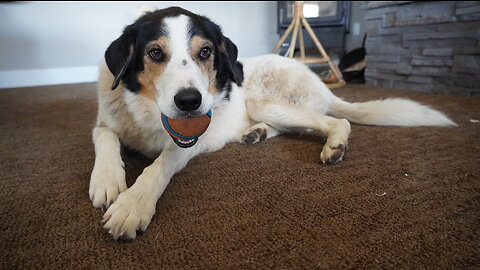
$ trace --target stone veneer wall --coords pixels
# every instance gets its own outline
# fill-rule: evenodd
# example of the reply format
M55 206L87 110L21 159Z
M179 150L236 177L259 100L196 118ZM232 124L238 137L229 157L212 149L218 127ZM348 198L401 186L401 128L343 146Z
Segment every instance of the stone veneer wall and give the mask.
M366 71L365 75L366 83L370 85L392 88L414 90L425 92L469 96L480 96L480 1L432 1L426 2L408 1L394 1L384 2L363 1L361 7L367 11Z

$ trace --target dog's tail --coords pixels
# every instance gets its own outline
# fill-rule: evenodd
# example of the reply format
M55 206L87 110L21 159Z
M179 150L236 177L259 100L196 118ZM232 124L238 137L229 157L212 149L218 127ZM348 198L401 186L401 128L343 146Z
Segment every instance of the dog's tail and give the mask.
M457 126L457 124L451 120L441 112L411 100L399 98L393 98L357 103L350 103L334 96L334 102L330 109L332 114L336 117L341 118L345 118L352 122L360 124L373 125L396 126Z

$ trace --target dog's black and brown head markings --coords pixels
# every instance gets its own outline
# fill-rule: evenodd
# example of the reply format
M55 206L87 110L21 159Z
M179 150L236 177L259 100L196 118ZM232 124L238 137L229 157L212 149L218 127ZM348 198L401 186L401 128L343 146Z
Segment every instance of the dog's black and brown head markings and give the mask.
M193 116L207 113L213 105L213 96L221 94L228 99L232 81L240 86L243 80L242 66L237 60L237 48L233 42L223 35L219 26L206 18L177 7L174 7L147 13L125 28L123 34L110 45L105 54L106 64L115 78L112 84L114 90L121 82L130 91L148 98L156 103L162 113L175 118Z

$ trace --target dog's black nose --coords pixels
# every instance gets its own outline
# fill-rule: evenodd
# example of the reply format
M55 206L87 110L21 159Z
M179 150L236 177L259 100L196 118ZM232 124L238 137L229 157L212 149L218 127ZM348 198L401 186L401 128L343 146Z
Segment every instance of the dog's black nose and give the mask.
M174 101L176 105L180 110L185 111L193 111L199 108L201 104L202 98L202 97L199 91L193 88L187 88L180 90L174 97Z

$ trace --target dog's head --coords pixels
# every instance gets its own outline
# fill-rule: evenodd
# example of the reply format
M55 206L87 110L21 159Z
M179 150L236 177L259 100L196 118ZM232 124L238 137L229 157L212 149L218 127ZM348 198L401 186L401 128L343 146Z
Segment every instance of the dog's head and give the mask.
M231 81L240 86L244 78L241 64L237 62L237 48L233 42L223 35L219 26L206 18L177 7L174 7L147 13L125 28L122 35L109 46L105 54L106 64L115 78L112 85L113 90L121 83L131 92L147 98L156 104L160 112L172 118L182 118L206 114L212 107L216 96L228 97L231 89Z

